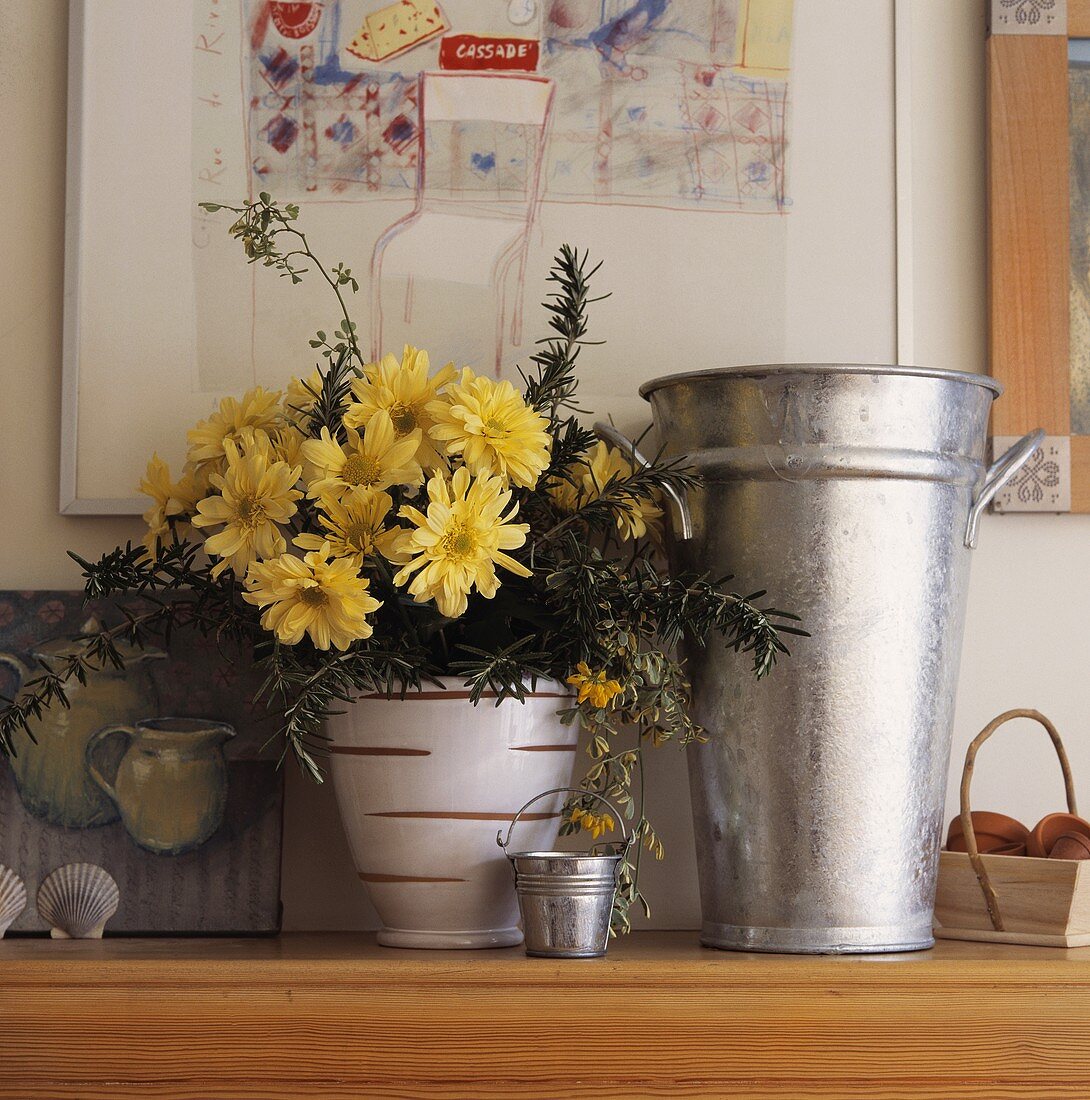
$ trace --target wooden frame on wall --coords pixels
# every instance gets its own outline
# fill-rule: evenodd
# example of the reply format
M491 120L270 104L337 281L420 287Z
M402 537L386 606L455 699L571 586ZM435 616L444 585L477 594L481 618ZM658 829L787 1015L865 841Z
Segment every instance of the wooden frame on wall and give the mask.
M1042 450L1027 466L1028 485L1021 476L996 504L999 511L1090 512L1090 435L1073 434L1071 403L1069 39L1090 39L1090 0L991 0L989 35L987 43L988 179L988 290L990 371L1007 389L993 411L993 445L997 454L1014 438L1040 426L1048 435Z

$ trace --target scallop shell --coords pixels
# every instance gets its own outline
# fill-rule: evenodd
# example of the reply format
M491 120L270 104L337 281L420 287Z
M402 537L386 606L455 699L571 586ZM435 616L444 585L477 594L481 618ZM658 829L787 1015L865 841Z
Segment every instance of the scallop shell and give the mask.
M101 938L106 921L118 910L119 892L117 884L110 874L99 866L89 863L75 863L63 866L52 872L42 883L37 896L37 906L40 916L52 926L51 937L82 939Z
M2 939L9 927L25 908L27 901L27 893L22 879L12 869L0 864L0 939Z

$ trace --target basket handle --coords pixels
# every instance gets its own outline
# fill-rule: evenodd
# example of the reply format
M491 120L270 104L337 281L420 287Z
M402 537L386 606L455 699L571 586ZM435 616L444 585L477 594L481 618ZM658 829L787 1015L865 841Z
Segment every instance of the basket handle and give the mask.
M967 749L960 789L960 814L967 853L981 888L992 925L996 931L1003 931L1004 927L997 896L978 849L971 816L970 799L970 786L978 749L1000 726L1015 718L1029 718L1041 724L1049 735L1058 757L1063 776L1068 808L1070 814L1077 814L1075 790L1069 760L1061 738L1054 724L1036 709L1012 709L997 716L974 738Z
M515 825L523 812L536 802L543 798L557 793L568 792L590 797L598 800L606 805L616 816L616 820L620 826L622 835L621 844L626 850L633 838L626 826L623 816L609 799L598 793L581 788L565 787L558 787L540 793L524 804L511 821L505 841L501 829L497 831L496 842L508 856L508 848Z

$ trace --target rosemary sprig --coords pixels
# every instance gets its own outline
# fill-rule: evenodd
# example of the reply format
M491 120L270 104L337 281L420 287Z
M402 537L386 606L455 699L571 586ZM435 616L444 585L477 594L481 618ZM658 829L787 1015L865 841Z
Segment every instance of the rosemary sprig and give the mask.
M590 281L601 266L601 262L587 271L588 254L579 255L577 250L563 244L548 277L549 281L558 284L559 290L550 294L542 305L549 314L549 325L558 335L538 341L544 348L530 359L538 367L536 375L530 376L520 370L525 385L525 398L528 405L555 420L560 409L579 411L575 399L578 384L575 372L576 361L581 348L595 343L584 339L587 329L587 305L609 298L608 294L593 298L589 297Z
M93 674L108 669L124 669L124 660L117 647L119 640L142 647L161 634L164 621L172 615L171 607L158 607L142 614L126 613L122 622L110 628L75 636L72 650L37 661L38 674L25 681L16 699L0 694L0 755L17 756L15 735L21 732L36 744L33 725L53 705L70 708L67 690L72 681L85 685Z

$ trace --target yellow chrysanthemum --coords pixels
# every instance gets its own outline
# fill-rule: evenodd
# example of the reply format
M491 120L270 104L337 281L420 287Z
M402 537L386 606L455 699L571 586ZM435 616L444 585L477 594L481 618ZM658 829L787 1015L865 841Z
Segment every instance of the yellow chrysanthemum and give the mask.
M554 481L550 481L547 491L549 496L556 507L566 513L572 513L578 510L588 499L584 486L584 477L586 473L586 469L581 463L573 467L569 467L567 471L568 477Z
M294 378L288 383L284 400L284 405L288 416L297 421L304 419L316 402L323 385L323 377L320 369L316 368L305 378Z
M214 492L210 480L211 474L215 471L210 463L199 463L187 462L183 468L183 474L179 486L185 486L187 498L191 495L193 506L188 510L191 514L196 512L196 506L198 501Z
M363 498L353 495L347 496L343 502L331 497L321 498L318 502L317 520L323 534L303 533L293 540L297 547L307 550L319 550L325 544L334 557L352 558L359 570L365 558L377 552L391 560L398 560L397 546L405 530L398 527L387 529L384 522L392 505L392 498L384 491L376 491Z
M168 465L155 452L148 464L146 473L139 485L139 491L152 499L153 505L142 515L148 529L143 541L149 557L155 556L157 543L166 544L172 540L172 527L181 535L185 529L184 518L195 512L198 493L192 470L185 470L181 479L176 483L172 481Z
M244 429L251 429L256 438L267 437L283 420L283 411L279 403L281 394L277 391L270 392L258 387L247 392L241 400L231 397L222 398L218 410L207 419L201 421L187 433L189 445L188 457L191 462L199 463L224 459L226 452L225 443L229 440L237 443L241 440Z
M366 427L375 413L381 409L389 414L398 438L402 438L417 430L422 433L415 458L424 469L433 469L440 458L428 434L435 421L428 407L457 375L453 363L448 363L429 378L429 358L427 352L406 344L400 364L393 355L388 354L379 362L364 367L364 376L352 384L353 401L348 405L343 418L345 425L357 428Z
M308 437L297 427L293 425L287 425L278 429L270 438L271 453L274 459L285 462L290 466L298 466L302 468L306 466L306 462L303 456L302 448Z
M216 578L229 567L241 578L254 559L270 557L285 551L286 543L279 526L297 512L296 502L303 494L293 487L300 477L300 469L279 461L271 461L267 451L259 448L245 455L230 438L225 441L227 466L225 474L213 473L209 481L220 493L199 501L192 523L198 528L222 526L222 530L206 539L205 548L208 553L222 559L211 571Z
M314 471L303 456L302 447L309 437L297 426L286 422L268 432L245 427L239 433L236 445L243 455L262 454L270 464L279 461L301 469L304 481ZM226 467L225 461L221 463L204 462L195 467L203 475L206 483L213 473L222 473Z
M402 548L409 562L396 574L395 584L404 585L413 577L409 590L419 604L434 599L442 616L455 619L467 610L469 592L475 587L485 598L493 598L499 586L496 565L525 578L532 572L502 551L523 546L529 525L512 523L518 507L511 504L511 494L499 477L482 476L473 480L464 465L455 472L451 481L437 475L426 484L429 500L426 516L413 506L404 505L399 512L413 524Z
M577 808L572 810L569 819L571 823L592 834L592 839L597 840L599 836L614 829L615 823L611 815L607 812L597 814L584 809Z
M252 563L246 576L244 598L250 603L266 609L260 623L284 644L295 645L307 634L318 649L347 649L354 641L370 637L373 628L366 618L382 605L368 593L369 580L360 576L354 562L347 558L330 559L330 547L324 543L320 548L305 555L302 559L287 553L268 561Z
M380 409L372 418L362 436L353 428L346 428L347 445L343 446L333 439L327 427L321 429L321 438L307 440L302 445L302 454L314 470L309 485L309 495L313 498L331 496L340 499L350 495L362 496L397 485L418 485L422 479L422 471L415 457L419 444L419 432L397 439L389 414Z
M444 397L430 404L428 410L435 422L430 430L432 437L443 445L448 455L460 455L472 473L496 475L517 485L532 488L548 465L551 441L547 430L548 420L528 407L509 381L497 382L464 368L460 382L450 384Z
M562 480L550 485L548 491L555 504L563 511L572 512L591 500L597 499L612 480L629 478L633 472L633 466L621 451L601 441L575 466L568 469L571 480ZM627 500L617 517L616 525L623 539L640 539L649 533L657 539L661 539L661 526L662 508L648 500Z
M618 680L608 679L605 670L594 671L584 662L579 662L576 667L576 672L566 678L568 683L576 687L580 704L589 700L595 708L606 708L613 699L624 691Z

